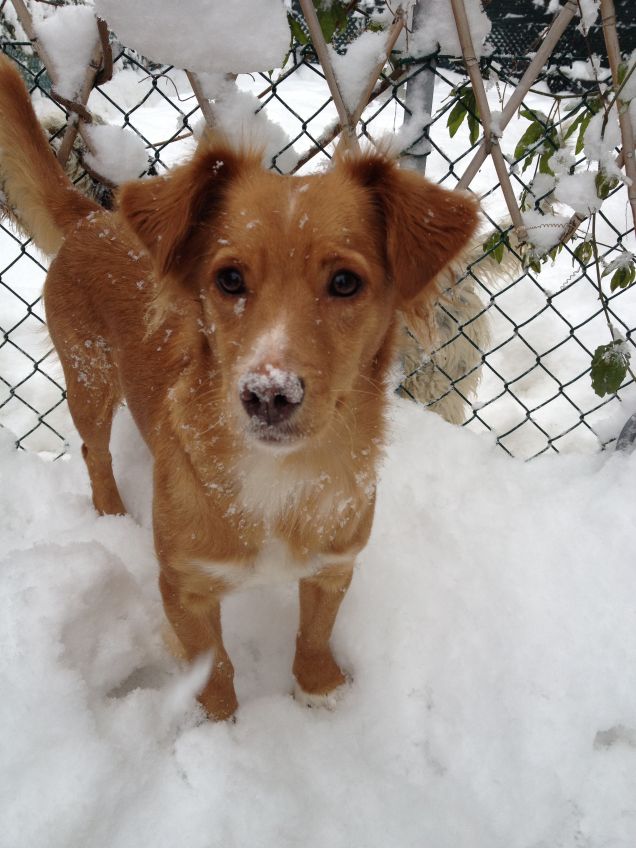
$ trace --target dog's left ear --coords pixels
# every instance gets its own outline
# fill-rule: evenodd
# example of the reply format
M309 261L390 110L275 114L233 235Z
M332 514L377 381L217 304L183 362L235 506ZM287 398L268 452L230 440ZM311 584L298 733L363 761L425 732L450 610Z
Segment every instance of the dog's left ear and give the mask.
M402 307L412 301L437 274L461 252L475 232L479 218L478 200L466 193L450 191L435 184L413 171L399 169L395 163L386 157L373 155L345 160L341 165L347 168L355 179L370 191L381 216L386 235L386 248L390 271Z

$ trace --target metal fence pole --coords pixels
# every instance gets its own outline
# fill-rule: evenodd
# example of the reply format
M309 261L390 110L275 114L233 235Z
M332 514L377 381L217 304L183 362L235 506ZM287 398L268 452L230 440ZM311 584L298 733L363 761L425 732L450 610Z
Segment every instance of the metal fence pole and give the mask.
M406 85L406 92L405 103L407 111L414 117L423 111L432 116L435 83L434 60L431 60L430 65L409 79ZM422 136L408 150L402 161L405 166L424 174L428 155L431 149L431 145L426 134ZM430 0L417 0L413 12L411 29L417 27L420 22L424 22L429 10ZM422 135L426 127L422 126Z

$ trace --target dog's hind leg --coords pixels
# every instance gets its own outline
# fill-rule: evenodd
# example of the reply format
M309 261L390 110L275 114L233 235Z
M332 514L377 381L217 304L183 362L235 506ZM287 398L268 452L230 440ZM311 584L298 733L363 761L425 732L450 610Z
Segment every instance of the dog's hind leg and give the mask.
M64 364L67 387L68 405L75 425L83 441L82 452L90 478L93 503L97 513L114 515L126 513L115 481L109 447L113 416L120 399L116 378L115 368L104 350L98 350L89 357L86 352L71 354Z

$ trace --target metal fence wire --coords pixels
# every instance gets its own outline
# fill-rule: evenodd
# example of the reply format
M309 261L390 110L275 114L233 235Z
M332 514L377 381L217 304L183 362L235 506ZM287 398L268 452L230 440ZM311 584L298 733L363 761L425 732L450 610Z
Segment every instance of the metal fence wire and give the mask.
M550 257L528 259L513 237L494 168L486 163L470 186L483 201L485 229L458 281L438 303L435 319L437 327L426 343L415 337L416 357L407 359L402 391L475 431L488 431L503 451L526 459L547 452L604 447L616 438L635 384L629 370L619 390L600 397L591 389L590 364L596 346L611 340L609 322L632 350L636 300L630 286L611 291L600 275L605 265L635 248L624 185L609 183L602 188L607 197L594 222L598 256L580 250L582 237L562 244ZM19 446L57 456L64 453L71 428L62 376L46 336L40 292L46 269L46 261L6 218L0 220L0 425L12 431ZM400 129L405 119L421 127L408 137L407 164L425 170L429 177L449 188L456 186L482 140L478 110L461 61L435 55L413 60L392 56L361 119L358 133L373 143L385 132ZM163 173L193 146L191 134L201 113L196 100L186 89L184 72L156 64L113 42L114 80L95 87L89 103L92 114L137 133L147 147L150 173ZM599 110L599 84L610 77L602 62L587 81L572 70L589 55L556 56L538 77L502 142L514 188L526 208L546 212L545 197L536 190L543 157L574 124L573 143L582 125ZM283 70L238 80L258 96L261 110L285 126L290 141L272 158L271 167L284 172L285 153L293 149L304 171L326 163L333 153L335 110L311 45L295 42ZM18 62L55 145L63 133L69 114L50 98L51 83L31 46L4 22L0 49ZM493 110L517 83L529 58L512 54L500 36L481 65ZM107 205L112 199L109 188L94 180L83 167L79 148L69 166L73 181ZM520 144L532 123L540 127L528 143ZM117 71L126 71L126 84L117 84ZM585 221L579 233L591 235ZM346 53L346 39L337 49ZM582 150L573 159L584 162Z

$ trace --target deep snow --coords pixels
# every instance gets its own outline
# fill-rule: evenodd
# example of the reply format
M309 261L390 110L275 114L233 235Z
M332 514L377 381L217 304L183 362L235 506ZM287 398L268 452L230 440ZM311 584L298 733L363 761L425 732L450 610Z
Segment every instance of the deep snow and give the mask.
M636 842L636 592L634 502L636 495L636 455L552 456L529 464L509 459L488 439L448 425L433 414L402 401L395 406L394 430L380 487L376 523L335 629L335 650L355 680L334 713L305 709L291 699L291 663L297 613L294 587L254 590L230 597L223 608L227 647L235 663L240 707L236 725L202 722L192 696L201 672L186 673L165 649L150 526L150 467L147 453L125 412L117 420L114 453L118 478L133 517L96 517L90 505L87 480L78 451L54 464L15 450L5 434L0 445L4 485L0 491L2 676L0 781L3 848L131 848L135 846L339 846L457 848L629 848Z

